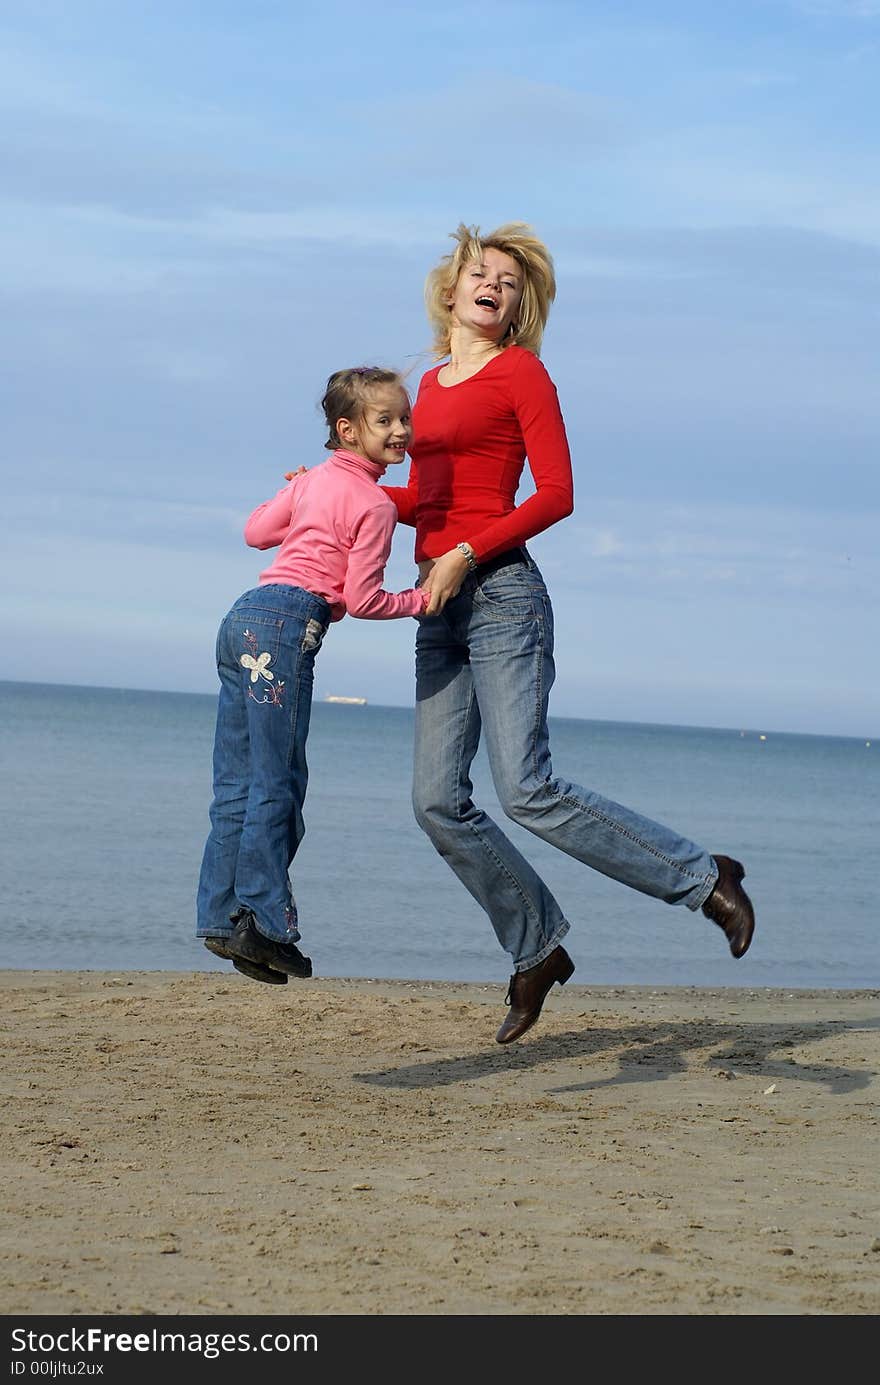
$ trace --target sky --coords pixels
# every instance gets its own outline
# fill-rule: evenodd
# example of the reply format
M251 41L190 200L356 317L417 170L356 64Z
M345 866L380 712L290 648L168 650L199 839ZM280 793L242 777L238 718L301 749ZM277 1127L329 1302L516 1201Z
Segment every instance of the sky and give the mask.
M529 221L554 253L559 286L542 353L561 400L575 466L575 513L530 544L554 600L558 651L552 715L863 736L880 734L878 297L880 270L880 0L620 0L537 0L441 5L154 0L19 0L0 4L0 313L4 538L0 565L4 679L213 693L215 628L233 600L256 581L266 559L243 544L244 518L283 484L284 470L325 458L319 400L331 370L371 361L404 369L413 388L431 363L422 282L461 220L488 230L508 220ZM412 705L414 623L347 620L333 626L317 664L316 696L353 695L392 705ZM385 585L396 591L413 584L413 530L398 528Z

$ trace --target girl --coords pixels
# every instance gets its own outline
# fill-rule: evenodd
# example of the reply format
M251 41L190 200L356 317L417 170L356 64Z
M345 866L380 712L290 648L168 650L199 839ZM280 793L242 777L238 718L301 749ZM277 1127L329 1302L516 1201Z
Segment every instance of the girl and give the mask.
M300 935L287 871L305 831L302 812L307 784L306 746L312 695L314 662L329 624L348 613L369 620L423 615L428 596L415 588L394 595L383 590L382 582L397 516L394 506L376 483L389 465L402 462L412 436L409 399L399 374L377 366L336 371L330 378L322 401L332 454L323 464L294 476L278 494L253 512L245 527L246 543L261 550L281 545L273 562L260 575L258 586L242 595L222 622L217 639L217 664L221 683L214 746L211 824L199 880L197 934L214 954L229 959L246 975L269 984L286 984L288 976L311 976L311 961L296 948Z

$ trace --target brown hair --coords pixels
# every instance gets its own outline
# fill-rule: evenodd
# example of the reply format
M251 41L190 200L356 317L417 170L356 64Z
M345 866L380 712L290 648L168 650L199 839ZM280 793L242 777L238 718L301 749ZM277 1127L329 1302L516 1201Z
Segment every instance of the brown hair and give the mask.
M452 237L458 244L429 274L425 286L425 297L428 316L434 330L433 354L439 359L449 354L452 321L449 300L455 290L460 273L466 264L482 261L485 248L493 248L513 258L523 270L523 293L516 320L501 343L502 348L516 343L539 356L544 329L557 290L552 258L546 246L526 222L510 222L485 235L481 235L479 227L460 224Z
M397 385L407 393L401 377L396 371L378 366L363 366L336 371L329 378L321 404L329 431L329 437L325 444L328 449L336 449L342 446L337 433L337 423L344 418L355 422L362 416L364 405L368 402L370 392L376 387L386 385Z

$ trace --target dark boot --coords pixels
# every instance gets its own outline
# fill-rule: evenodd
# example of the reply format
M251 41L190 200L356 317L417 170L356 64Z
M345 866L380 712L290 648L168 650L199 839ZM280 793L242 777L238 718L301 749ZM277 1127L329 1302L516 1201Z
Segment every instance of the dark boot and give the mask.
M735 958L742 957L749 948L755 928L755 918L752 904L741 884L745 871L741 863L724 855L712 857L718 868L718 879L712 892L702 908L703 914L723 929L728 940L731 952Z
M243 908L230 918L236 925L226 941L229 953L236 965L240 962L246 962L281 973L306 978L312 976L312 964L310 959L304 956L294 944L277 941L266 936L259 932L253 912L247 908Z
M506 1001L511 1007L495 1038L498 1043L509 1043L521 1037L538 1019L546 996L554 983L564 984L574 972L574 965L564 948L560 944L544 960L533 967L513 974Z
M228 944L228 935L216 935L203 938L205 947L216 956L233 961L233 965L238 971L252 979L269 984L287 984L287 975L270 967L236 957L230 952ZM237 919L239 914L230 917Z

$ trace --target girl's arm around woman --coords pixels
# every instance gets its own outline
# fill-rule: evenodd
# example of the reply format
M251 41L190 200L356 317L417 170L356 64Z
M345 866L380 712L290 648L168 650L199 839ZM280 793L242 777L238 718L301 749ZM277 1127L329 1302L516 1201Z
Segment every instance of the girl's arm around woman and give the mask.
M246 522L244 533L245 541L249 546L262 550L278 546L283 540L289 531L294 505L294 494L297 483L295 477L272 498L255 509Z

